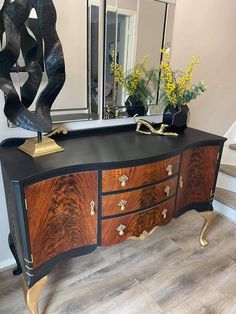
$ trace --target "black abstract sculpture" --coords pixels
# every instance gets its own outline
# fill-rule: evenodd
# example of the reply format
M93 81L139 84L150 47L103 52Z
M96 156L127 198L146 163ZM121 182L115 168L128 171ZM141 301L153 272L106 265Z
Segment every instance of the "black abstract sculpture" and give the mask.
M6 44L4 49L0 53L0 89L4 92L6 101L5 102L4 113L9 120L16 125L25 129L38 132L48 132L52 130L52 122L50 112L53 103L64 84L65 80L65 67L62 47L55 28L56 22L56 12L52 0L16 0L12 2L5 0L0 13L0 39L2 43L4 31L6 35ZM33 7L37 14L40 31L44 46L43 55L48 82L36 101L36 108L34 113L28 109L35 99L41 82L43 73L42 64L38 58L39 46L37 40L37 36L34 37L29 33L30 23L27 23L30 13ZM20 90L20 95L18 95L11 78L10 74L16 63L20 54L21 50L25 63L25 71L28 72L28 78Z

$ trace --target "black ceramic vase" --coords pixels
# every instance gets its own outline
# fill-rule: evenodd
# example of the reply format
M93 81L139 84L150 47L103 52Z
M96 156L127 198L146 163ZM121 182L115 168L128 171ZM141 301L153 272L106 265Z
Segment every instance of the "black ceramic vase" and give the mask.
M148 110L148 106L140 101L134 96L129 96L126 101L125 104L126 110L129 117L132 117L136 115L141 116L147 115L146 114Z
M189 109L187 105L174 108L176 107L170 105L165 108L165 109L163 113L163 123L169 125L169 127L165 130L169 132L183 133L186 128L187 128L189 117Z

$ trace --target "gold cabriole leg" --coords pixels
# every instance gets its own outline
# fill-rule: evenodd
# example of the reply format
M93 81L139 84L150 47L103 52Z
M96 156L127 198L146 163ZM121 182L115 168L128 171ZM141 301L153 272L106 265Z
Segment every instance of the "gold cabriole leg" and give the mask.
M200 234L200 244L203 246L207 246L209 242L207 241L206 237L206 233L209 227L212 223L215 217L215 213L212 211L208 211L206 212L202 212L200 213L205 220Z
M38 299L41 292L43 288L47 281L47 276L45 276L36 283L30 288L28 288L25 282L24 277L22 277L22 282L24 294L25 302L31 314L38 314Z

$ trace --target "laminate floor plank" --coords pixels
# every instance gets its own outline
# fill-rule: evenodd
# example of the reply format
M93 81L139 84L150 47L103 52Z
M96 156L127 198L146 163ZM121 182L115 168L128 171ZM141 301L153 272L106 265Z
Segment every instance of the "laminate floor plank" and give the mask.
M236 229L234 224L220 216L217 217L208 237L210 241L209 246L204 248L200 246L198 238L203 221L202 217L196 211L191 211L180 217L164 227L157 228L149 238L143 241L130 240L118 245L106 248L100 248L90 254L68 260L56 266L49 276L49 280L41 296L39 304L41 313L48 314L140 314L219 314L236 314ZM27 314L21 289L21 277L12 277L11 270L0 273L0 314Z

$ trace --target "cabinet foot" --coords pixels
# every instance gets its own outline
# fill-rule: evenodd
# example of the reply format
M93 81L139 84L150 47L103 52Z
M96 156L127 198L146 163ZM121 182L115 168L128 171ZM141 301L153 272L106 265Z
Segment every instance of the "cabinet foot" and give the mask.
M12 238L11 234L9 234L8 239L8 241L9 247L15 259L17 266L13 271L13 274L16 275L20 275L22 272L22 268L21 268L17 252Z
M27 287L24 277L22 277L22 283L25 301L26 305L28 308L31 314L38 314L38 299L41 292L43 288L47 281L47 276L45 276L36 283L30 288Z
M212 211L208 211L206 212L202 212L200 213L204 219L205 220L200 234L200 238L199 240L201 245L203 246L207 246L209 242L207 241L206 236L207 231L209 227L212 223L214 219L215 215L216 214Z

